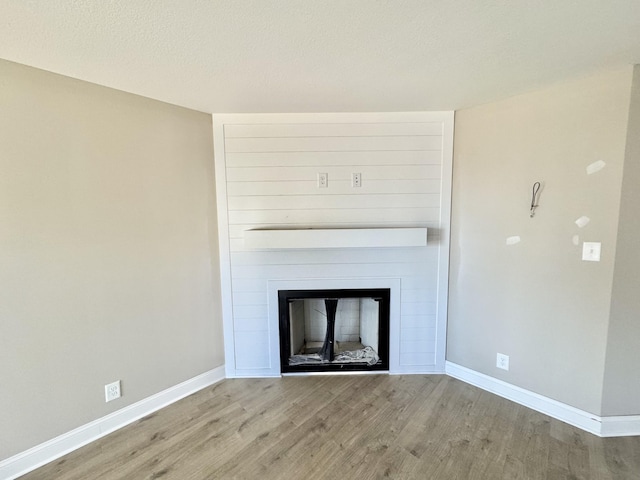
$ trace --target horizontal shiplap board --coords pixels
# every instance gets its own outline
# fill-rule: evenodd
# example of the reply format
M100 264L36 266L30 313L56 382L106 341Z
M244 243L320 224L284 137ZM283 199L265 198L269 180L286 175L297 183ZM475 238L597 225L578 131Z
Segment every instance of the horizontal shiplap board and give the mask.
M427 314L413 315L403 314L401 321L401 328L419 328L434 327L436 324L436 313L432 314Z
M322 250L292 250L284 252L279 251L265 252L236 252L231 254L231 261L234 266L249 265L267 265L326 264L359 264L364 263L375 264L398 263L427 262L437 260L437 249L424 247L415 247L411 248L367 248L354 250L350 249L335 249L330 251Z
M266 320L267 312L267 303L260 305L234 305L234 316L237 325L239 319L264 319L264 325L260 328L251 328L252 330L263 329L267 328Z
M401 305L401 315L435 315L437 308L437 304L434 302L405 302L403 301Z
M254 252L255 250L251 248L246 247L241 233L240 236L235 238L230 239L230 252L233 253ZM339 228L341 225L328 225L327 228ZM414 225L408 223L404 225L400 225L400 227L410 227ZM432 237L428 234L428 242L431 243L433 242ZM304 251L307 249L302 248L297 250ZM263 250L263 252L268 252L271 250ZM367 225L366 223L361 225ZM293 248L291 251L295 251ZM415 248L413 247L407 247L410 248ZM348 225L347 223L343 225Z
M406 276L391 275L386 273L386 271L378 266L376 275L358 275L358 269L333 266L333 268L326 269L324 275L319 275L315 274L312 266L306 265L307 275L296 277L292 276L281 278L287 280L296 278L301 279L320 279L324 278L331 279L359 279L364 278L368 279L385 278L401 278L402 285L402 289L416 289L421 288L429 290L437 288L437 281L436 277L432 275ZM232 281L234 296L241 295L245 292L266 292L268 279L261 276L256 277L251 276L247 277L233 277Z
M261 316L243 317L234 312L234 331L239 332L255 332L257 331L262 332L268 329L268 315L266 306L262 308L263 311Z
M436 297L435 298L433 291L430 291L424 288L414 289L403 288L402 293L402 303L419 302L437 302Z
M267 305L268 300L266 292L262 291L252 292L240 292L242 291L236 293L233 297L232 301L234 308L237 306L262 305Z
M355 194L350 180L328 180L328 188L318 189L316 179L311 180L293 182L281 181L249 182L227 182L227 192L229 196L247 196L282 195L329 195L392 194L407 193L436 194L440 194L440 181L436 179L413 179L391 180L371 180L364 182Z
M226 125L224 129L225 138L270 137L293 137L370 136L396 136L419 135L442 135L443 129L442 122L404 122L402 123L345 123L267 124L236 124Z
M420 328L409 328L403 326L400 335L401 344L418 344L433 345L436 339L436 330L435 326L432 326ZM423 351L422 349L418 351Z
M342 266L338 265L290 265L282 266L278 265L258 266L232 266L232 276L233 280L245 278L261 278L275 280L279 279L312 278L336 278L352 276L363 277L371 277L382 276L391 277L420 276L424 269L425 265L418 263L399 263L386 265L382 269L379 264L359 264L355 273L349 265Z
M410 341L404 340L400 340L400 350L402 353L431 354L435 351L433 342L426 342L422 340L415 339Z
M225 150L230 153L239 152L291 152L362 151L412 151L441 150L442 146L442 136L379 136L377 137L309 137L287 138L278 137L270 138L225 138Z
M269 335L269 331L237 331L236 329L234 336L235 350L236 354L235 363L236 369L240 370L247 369L265 369L271 367L270 360Z
M404 351L401 346L400 361L400 366L418 366L422 367L426 366L435 365L435 351L427 352L408 352Z
M402 222L411 222L415 223L434 222L438 220L440 215L440 210L436 208L390 209L330 209L308 210L263 210L255 211L249 210L229 211L228 218L230 225L239 224L271 224L275 225L296 223L305 224L309 223L314 224L333 222L358 224L367 223Z
M233 298L235 298L246 293L262 293L266 294L267 285L267 281L262 278L232 278L233 292Z
M352 209L359 208L422 208L429 207L438 208L440 204L440 194L382 194L378 195L372 194L346 195L285 195L263 196L233 196L228 198L228 207L230 211L239 210L270 210L293 209L332 209L348 207Z
M351 182L352 173L360 173L363 186L367 182L373 180L436 179L441 177L441 165L409 165L407 166L382 166L370 167L358 166L322 167L323 171L319 172L319 167L293 167L289 166L275 167L245 167L227 168L227 182L254 182L277 181L289 182L296 181L317 181L317 173L326 173L328 177L330 187L334 181L342 180ZM360 187L353 187L352 194L357 195Z
M423 327L434 321L437 308L437 302L403 302L401 304L401 313L403 317L403 325L414 328L418 328ZM268 305L268 299L262 292L248 292L239 294L233 299L234 313L247 318L261 314L259 309Z
M305 166L333 166L382 165L440 165L442 161L442 152L438 150L431 150L427 151L387 151L345 152L252 152L236 153L226 152L226 168L241 167L269 167L288 166L292 167Z

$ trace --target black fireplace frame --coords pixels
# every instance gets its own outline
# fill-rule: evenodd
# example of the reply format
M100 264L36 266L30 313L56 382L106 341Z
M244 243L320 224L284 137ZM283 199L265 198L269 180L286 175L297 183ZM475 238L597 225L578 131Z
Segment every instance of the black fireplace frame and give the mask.
M314 290L278 290L278 299L280 353L281 373L308 372L361 371L385 371L389 369L390 296L391 292L389 288L375 288L373 289L336 289ZM372 298L378 302L378 354L380 359L374 366L363 363L338 364L330 363L295 365L288 365L291 347L290 340L290 315L288 304L292 301L310 298Z

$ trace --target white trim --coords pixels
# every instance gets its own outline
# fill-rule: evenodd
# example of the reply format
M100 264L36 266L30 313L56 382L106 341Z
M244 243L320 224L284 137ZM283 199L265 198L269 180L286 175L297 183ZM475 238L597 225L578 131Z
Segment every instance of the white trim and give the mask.
M446 374L465 382L542 413L576 427L601 437L633 436L640 435L640 415L612 417L601 417L552 399L456 364L446 361Z
M444 366L434 365L401 365L395 370L389 373L392 375L434 375L440 375L445 374Z
M224 371L224 365L216 368L144 399L110 414L79 427L0 462L0 479L12 480L52 461L154 412L215 383L225 378Z
M427 246L427 228L353 228L331 229L314 229L280 229L248 230L244 232L244 247L251 249L264 249L349 248L405 247Z
M446 338L448 311L450 244L451 208L452 202L453 158L454 120L454 112L441 113L443 118L441 192L440 211L438 266L437 297L436 334L435 371L441 372L445 371L446 351Z
M350 112L299 113L222 113L213 115L214 123L225 124L238 124L269 123L273 124L306 123L340 122L345 123L379 123L402 122L440 122L444 116L450 116L453 121L453 110L445 111L420 111L398 112Z
M227 187L226 176L226 163L224 139L224 119L214 114L213 117L214 158L216 201L217 210L219 258L221 295L221 303L226 372L226 377L234 377L236 372L234 328L233 321L233 302L231 276L231 266L230 243L228 219Z
M640 436L640 415L630 415L628 416L614 416L602 417L601 431L600 436L605 437L636 436Z

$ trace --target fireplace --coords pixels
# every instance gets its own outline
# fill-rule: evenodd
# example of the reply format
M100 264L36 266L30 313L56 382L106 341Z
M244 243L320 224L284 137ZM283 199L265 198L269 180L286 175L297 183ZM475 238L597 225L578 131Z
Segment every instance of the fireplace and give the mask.
M278 290L278 306L281 373L301 372L360 371L389 370L389 317L390 289L376 289L283 290Z

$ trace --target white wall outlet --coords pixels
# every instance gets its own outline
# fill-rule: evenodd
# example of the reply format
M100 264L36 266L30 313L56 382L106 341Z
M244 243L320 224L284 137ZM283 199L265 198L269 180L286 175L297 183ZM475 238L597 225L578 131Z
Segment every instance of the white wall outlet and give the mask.
M498 368L509 371L509 356L504 354L498 353L497 354L497 359L496 364L497 368Z
M328 187L328 174L326 173L318 173L317 176L317 184L318 188L324 188Z
M112 383L105 385L105 402L109 402L118 398L121 396L120 381L117 381Z
M352 173L352 187L361 187L361 173Z
M584 242L583 247L582 260L587 261L600 261L601 246L601 242Z

